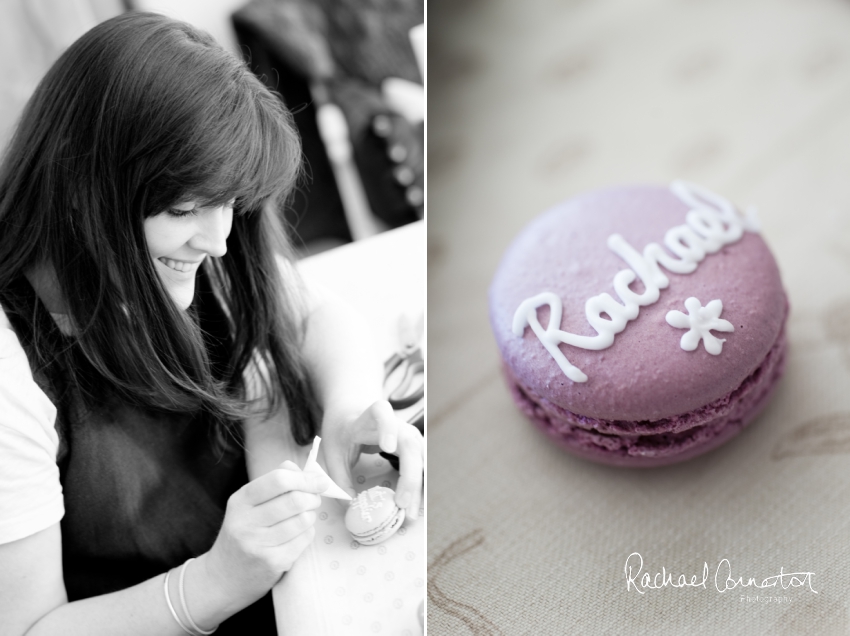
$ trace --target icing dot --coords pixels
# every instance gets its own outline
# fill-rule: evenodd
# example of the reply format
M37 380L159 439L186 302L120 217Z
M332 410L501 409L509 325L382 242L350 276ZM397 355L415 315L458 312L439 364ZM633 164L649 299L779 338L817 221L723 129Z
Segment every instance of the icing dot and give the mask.
M410 551L408 552L407 552L405 556L406 560L411 561L413 561L415 557L415 556L414 552Z
M364 596L363 598L366 603L371 602L374 600L374 596L371 592L367 592Z
M377 467L381 467L384 462L383 457L382 459L379 455L374 461L374 465Z
M403 607L403 603L402 599L398 598L395 598L393 602L393 607L396 609L400 609Z
M418 578L414 580L414 585L417 587L422 587L423 585L423 580L422 578Z
M324 542L329 545L333 543L334 539L332 535L328 535L324 538Z
M357 574L362 575L366 573L366 569L365 566L360 565L356 570Z
M389 488L390 486L390 481L386 480L381 483L381 486Z
M354 550L356 550L360 548L360 544L356 541L352 541L350 544L350 548Z
M376 622L372 624L371 628L374 633L377 633L381 631L381 624L377 622Z
M332 561L330 564L330 566L332 570L336 570L339 569L339 562L337 561Z
M361 475L357 476L356 480L358 484L363 484L365 481L365 477Z
M328 516L327 512L321 512L319 516L319 517L321 520L325 520L329 517Z
M345 625L350 625L352 622L352 617L349 615L345 615L342 619L342 623Z
M344 596L346 592L345 588L343 587L338 587L336 590L336 594L339 596Z
M378 552L381 556L382 555L386 554L387 550L385 546L381 545L380 547L379 545Z
M424 507L420 507L419 510L419 517L424 516L425 512L425 511Z
M393 572L391 571L389 571L385 573L385 578L387 581L391 581L394 580L395 576Z
M405 535L407 531L405 527L401 527L398 531L398 534L403 535Z

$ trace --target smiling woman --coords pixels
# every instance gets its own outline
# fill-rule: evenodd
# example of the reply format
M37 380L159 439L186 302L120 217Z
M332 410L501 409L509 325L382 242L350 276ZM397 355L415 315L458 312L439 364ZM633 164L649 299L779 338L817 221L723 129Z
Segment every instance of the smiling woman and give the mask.
M65 314L77 331L76 348L63 352L67 369L90 399L101 394L105 384L136 405L206 411L220 424L245 414L238 402L243 372L256 350L284 390L269 392L276 408L286 399L300 443L312 439L311 403L298 348L298 303L293 286L281 284L273 253L287 249L276 215L264 203L279 201L294 187L299 170L300 145L288 112L239 61L194 28L153 14L128 14L94 27L61 57L40 84L25 111L0 172L0 290L13 289L23 273L52 313ZM184 312L194 297L184 290L178 299L170 294L175 270L164 268L159 256L190 262L201 260L208 240L229 245L230 257L202 268L199 284L222 300L219 310L201 301L196 310L218 328L203 329L194 312ZM206 211L232 203L240 213L229 237L209 222L210 214L170 218L197 207ZM219 334L223 325L222 309L239 327L227 352L216 352L203 334ZM15 315L28 316L21 293L0 300L14 325ZM227 376L218 378L207 370L211 355L227 359ZM43 363L54 357L46 339L34 338L40 344L32 353ZM149 255L167 240L175 252ZM113 341L118 325L126 337ZM85 362L68 358L82 352Z
M268 592L312 541L319 497L329 486L327 476L304 473L291 461L249 482L245 447L253 430L280 429L303 446L321 429L327 474L342 487L352 491L351 466L364 446L399 454L402 468L395 500L415 519L421 497L423 442L418 430L397 418L382 397L383 366L363 336L364 323L338 301L303 284L294 272L277 208L295 186L300 169L300 145L287 110L239 61L191 26L154 14L126 14L95 27L70 47L44 78L26 108L0 169L0 634L203 634L275 634Z
M227 250L227 239L232 228L234 199L223 205L214 207L201 207L195 202L177 204L165 212L147 218L144 223L144 230L147 246L163 284L176 304L182 309L187 309L194 299L196 273L207 256L223 257Z

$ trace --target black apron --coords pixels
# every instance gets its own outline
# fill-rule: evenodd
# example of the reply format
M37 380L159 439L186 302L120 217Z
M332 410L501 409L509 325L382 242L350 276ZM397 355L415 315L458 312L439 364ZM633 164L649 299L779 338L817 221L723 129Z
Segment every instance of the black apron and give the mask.
M67 374L54 367L49 374L34 370L35 381L57 407L56 429L61 440L57 460L64 497L65 515L61 522L64 578L69 601L117 591L163 573L210 549L221 526L228 496L247 482L244 452L240 447L225 449L217 441L211 426L190 415L149 412L123 402L112 395L105 395L95 408L87 409L77 388L70 385ZM216 633L222 636L251 634L259 636L276 635L271 595L266 596L224 622ZM15 313L7 313L30 360L35 360L31 347L30 329ZM36 313L47 314L39 302ZM0 292L0 305L8 306Z

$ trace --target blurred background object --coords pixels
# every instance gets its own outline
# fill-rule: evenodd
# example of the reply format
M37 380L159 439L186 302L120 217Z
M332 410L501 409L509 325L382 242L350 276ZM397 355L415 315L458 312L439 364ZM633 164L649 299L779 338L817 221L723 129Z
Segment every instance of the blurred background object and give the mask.
M125 11L127 7L123 0L0 0L0 82L0 146L5 146L17 119L40 79L65 48L91 27L101 21Z
M424 137L422 80L409 32L424 21L422 0L402 0L392 3L375 0L253 0L233 15L237 38L253 69L292 109L301 134L310 178L303 193L295 201L289 218L306 244L322 241L342 242L367 236L383 228L396 227L423 217L424 197ZM351 182L351 169L355 166L361 183Z
M231 14L245 4L246 0L127 0L130 9L160 13L185 21L209 33L223 46L236 55L241 55L238 46L231 22Z
M302 136L306 176L285 213L287 223L297 232L296 244L301 254L313 253L424 218L424 90L421 70L424 42L421 32L424 19L423 0L400 0L389 4L381 0L254 0L246 4L245 0L0 0L0 143L4 146L20 113L41 77L67 46L95 24L127 10L155 11L186 21L212 34L225 47L248 60L252 69L291 109Z

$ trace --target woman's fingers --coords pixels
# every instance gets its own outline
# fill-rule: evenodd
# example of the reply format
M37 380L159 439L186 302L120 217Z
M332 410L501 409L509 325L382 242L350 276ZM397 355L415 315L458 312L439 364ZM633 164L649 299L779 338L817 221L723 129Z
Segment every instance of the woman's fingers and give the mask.
M424 441L417 428L405 423L400 428L398 455L399 459L399 478L396 490L395 502L401 508L405 509L407 517L412 520L418 517L421 500L423 481L424 457Z
M351 496L356 496L351 469L361 452L376 444L394 451L397 446L397 422L391 406L387 401L381 400L373 403L352 422L329 420L324 424L325 435L322 449L328 474L332 480Z
M321 506L321 499L319 495L297 491L292 491L260 504L253 509L254 520L259 527L270 527L280 523L285 520L316 510Z
M281 466L243 486L229 498L223 523L209 556L212 567L222 587L229 589L234 596L256 599L278 581L283 572L288 570L312 540L315 534L316 509L322 504L318 493L328 488L329 481L326 476L302 471L292 462L284 462Z
M292 462L284 462L282 467L271 471L246 484L241 490L244 496L245 503L251 506L256 506L289 492L296 491L317 494L322 492L330 485L325 475L309 472L304 472Z
M275 525L267 528L263 536L263 543L268 547L277 547L288 543L294 540L300 535L314 527L317 516L314 510L306 511L282 521Z
M391 453L395 453L398 445L398 429L399 421L388 401L382 400L374 403L366 412L372 418L378 434L378 445L384 452Z
M347 453L347 449L337 446L327 445L323 447L327 472L331 479L335 483L352 497L356 497L356 491L354 487L353 480L350 470L350 465Z
M300 556L312 542L315 536L315 527L311 526L276 549L272 550L274 556L273 558L277 571L284 572L289 571Z
M341 487L354 497L355 491L351 474L351 464L361 452L372 452L380 450L399 456L400 475L396 490L395 504L405 509L407 517L414 519L418 518L422 497L424 458L424 440L417 429L396 416L389 402L382 400L372 404L345 429L339 425L327 427L323 449L328 475Z

